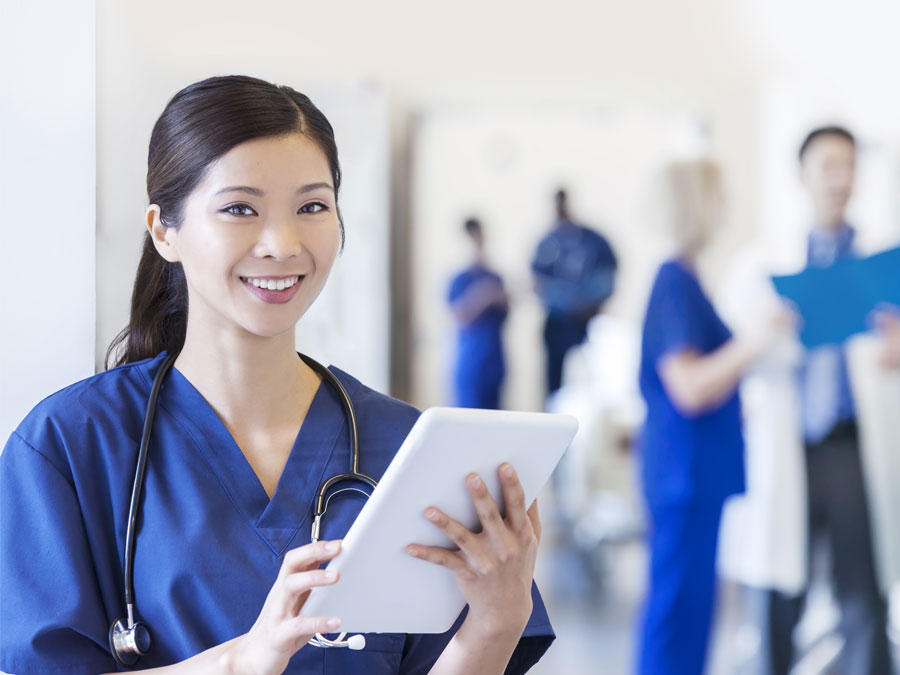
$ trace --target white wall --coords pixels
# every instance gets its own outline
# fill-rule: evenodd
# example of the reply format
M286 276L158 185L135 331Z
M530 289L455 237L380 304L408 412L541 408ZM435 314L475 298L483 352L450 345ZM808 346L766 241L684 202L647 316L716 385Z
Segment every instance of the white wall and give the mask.
M70 383L93 374L95 285L94 263L95 221L95 21L93 0L72 3L38 0L3 4L3 38L0 43L3 91L0 95L0 202L4 206L0 249L0 436L2 444L21 419L41 398Z

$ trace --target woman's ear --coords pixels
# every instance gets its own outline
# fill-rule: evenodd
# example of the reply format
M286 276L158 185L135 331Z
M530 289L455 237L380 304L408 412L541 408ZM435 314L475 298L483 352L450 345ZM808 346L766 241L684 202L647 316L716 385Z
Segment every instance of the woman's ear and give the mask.
M150 204L147 209L145 216L147 227L157 252L168 262L179 262L179 257L174 242L178 230L174 227L166 227L161 221L161 211L159 206L155 204Z

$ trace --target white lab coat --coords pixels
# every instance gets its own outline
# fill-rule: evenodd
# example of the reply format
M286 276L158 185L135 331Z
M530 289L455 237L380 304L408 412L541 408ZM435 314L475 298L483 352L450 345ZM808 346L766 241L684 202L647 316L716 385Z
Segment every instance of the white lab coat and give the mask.
M798 342L786 338L758 362L741 384L746 450L747 491L726 503L720 534L719 571L723 576L754 587L777 589L794 595L806 586L808 569L806 476L799 402L800 394L795 370L803 351ZM874 540L878 579L885 595L900 578L900 527L895 526L900 516L900 371L887 371L878 366L879 340L870 333L852 338L848 344L848 365L859 427L862 464ZM722 316L735 333L754 329L779 302L769 274L800 270L803 260L775 260L757 250L746 253L734 264L716 300Z

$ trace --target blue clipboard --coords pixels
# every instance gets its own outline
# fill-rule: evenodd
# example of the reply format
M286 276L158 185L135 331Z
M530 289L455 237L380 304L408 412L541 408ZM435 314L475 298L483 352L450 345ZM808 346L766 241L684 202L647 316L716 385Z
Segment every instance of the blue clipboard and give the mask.
M900 307L900 247L862 258L844 258L825 268L809 268L798 274L772 277L777 293L793 303L802 320L800 340L808 348L829 344L841 343L853 335L871 329L869 314L881 305L890 304Z

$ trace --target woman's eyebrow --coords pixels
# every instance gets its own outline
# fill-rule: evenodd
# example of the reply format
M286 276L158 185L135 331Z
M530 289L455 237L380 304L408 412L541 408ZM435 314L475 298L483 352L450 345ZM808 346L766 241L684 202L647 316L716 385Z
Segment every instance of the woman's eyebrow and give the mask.
M302 186L296 190L297 194L304 194L315 190L325 188L334 191L334 189L332 185L326 182L320 182L316 183L313 183Z
M217 196L226 192L233 192L231 191L244 192L255 196L262 197L265 193L260 189L248 186L230 186L219 190L212 196Z
M258 188L247 186L229 186L219 190L212 196L216 196L228 192L244 192L259 197L264 197L264 191ZM318 182L301 186L297 189L296 194L304 194L319 189L328 189L334 191L333 186L326 182Z

